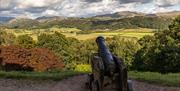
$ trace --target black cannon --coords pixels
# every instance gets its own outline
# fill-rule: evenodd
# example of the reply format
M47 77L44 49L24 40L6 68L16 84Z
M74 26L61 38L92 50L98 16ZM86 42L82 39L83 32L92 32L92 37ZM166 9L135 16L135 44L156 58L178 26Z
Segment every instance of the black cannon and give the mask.
M127 69L125 65L124 64L122 59L117 57L113 55L112 54L107 47L105 43L105 39L104 38L100 36L101 37L97 37L96 41L98 46L98 53L93 54L91 58L92 74L89 75L88 87L92 90L90 91L132 91L132 84L130 80L128 82L127 73Z
M105 75L109 75L109 76L113 74L114 71L115 73L115 67L116 67L114 59L111 53L107 47L106 48L105 39L102 37L98 37L96 40L96 42L98 46L98 52L99 50L98 54L99 58L100 56L102 60L104 65L104 69L105 73L104 71Z

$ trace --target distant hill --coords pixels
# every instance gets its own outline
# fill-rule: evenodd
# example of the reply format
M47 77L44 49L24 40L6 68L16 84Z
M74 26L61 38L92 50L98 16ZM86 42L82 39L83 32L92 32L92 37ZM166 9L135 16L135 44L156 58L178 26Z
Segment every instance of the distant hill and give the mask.
M15 18L17 19L13 19L9 21L6 25L7 26L10 28L37 28L39 26L39 22L36 20L25 18Z
M13 17L1 17L0 15L0 23L5 23L15 18Z
M137 12L125 11L121 11L123 12L118 12L111 14L99 15L92 18L99 19L119 19L131 17L138 16L143 16L146 14Z
M55 21L41 23L41 26L38 27L42 28L49 28L55 26L69 28L77 28L83 30L92 30L101 29L114 30L124 28L144 28L161 29L167 29L169 24L171 24L173 19L164 17L158 17L137 16L133 17L124 18L116 19L111 19L107 20L101 19L103 20L93 18L71 19L67 19L59 21L55 20Z
M154 17L159 17L157 16L162 17L164 17L173 18L179 15L180 15L180 11L166 12L160 13L148 14L137 12L125 11L121 11L123 12L118 12L111 14L99 15L92 18L98 19L102 19L106 20L111 19L119 19L132 17L139 16Z
M58 27L69 28L75 28L83 30L92 30L101 29L114 30L122 28L143 28L162 29L168 29L168 24L169 26L172 22L174 17L175 17L178 15L180 15L180 12L169 12L165 13L149 14L140 13L134 12L125 11L123 12L119 12L112 14L108 14L97 16L92 17L88 18L80 18L74 17L72 18L60 16L54 16L48 17L50 16L45 16L39 17L35 19L22 18L18 18L10 20L6 25L7 27L12 28L25 28L23 29L30 28L50 28L54 26Z
M146 17L159 17L155 14L145 14Z
M0 30L3 29L8 28L6 26L0 23Z
M59 21L58 20L60 21L66 19L67 19L67 17L59 16L41 16L43 17L39 17L35 19L40 22L44 22L57 21L55 20Z
M156 13L157 16L166 17L170 17L174 18L179 15L180 15L180 11L172 11L174 12L170 12L160 13Z

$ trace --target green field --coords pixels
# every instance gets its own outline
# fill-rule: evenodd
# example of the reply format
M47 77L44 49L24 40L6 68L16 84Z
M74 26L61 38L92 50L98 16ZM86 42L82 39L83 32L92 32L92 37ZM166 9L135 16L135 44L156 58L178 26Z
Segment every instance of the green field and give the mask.
M62 33L68 37L73 37L78 39L79 40L85 40L95 38L98 36L111 37L116 36L114 35L118 35L124 37L134 37L139 39L140 38L141 38L146 35L153 35L153 33L152 32L146 33L142 33L138 32L134 33L136 32L110 32L108 33L98 33L84 34L76 34L64 33Z
M146 35L153 35L154 33L154 29L138 28L140 29L121 29L114 31L101 31L99 30L95 32L84 34L80 34L77 32L82 31L74 28L60 28L62 29L53 28L51 29L37 29L31 30L15 29L7 29L6 32L15 34L16 36L25 35L29 35L35 40L37 40L37 36L43 33L51 34L55 32L59 32L66 36L67 37L71 37L75 38L79 40L85 40L94 38L98 36L111 37L116 36L114 35L118 35L124 37L134 37L139 39L140 38L141 38Z

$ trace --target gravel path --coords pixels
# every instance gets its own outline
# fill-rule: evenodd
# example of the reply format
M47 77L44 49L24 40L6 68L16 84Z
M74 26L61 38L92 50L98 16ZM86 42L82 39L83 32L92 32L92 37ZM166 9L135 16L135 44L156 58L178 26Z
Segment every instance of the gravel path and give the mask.
M85 88L85 84L87 77L86 75L82 75L80 76L76 76L66 79L59 81L38 81L22 80L4 79L0 79L0 91L89 91ZM133 85L134 91L180 91L180 88L173 87L169 87L159 86L149 84L141 82L133 81Z

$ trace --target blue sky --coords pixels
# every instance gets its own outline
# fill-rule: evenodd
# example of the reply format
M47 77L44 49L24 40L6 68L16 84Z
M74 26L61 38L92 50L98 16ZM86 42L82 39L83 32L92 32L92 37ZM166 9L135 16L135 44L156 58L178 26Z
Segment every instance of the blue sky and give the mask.
M174 11L180 11L180 0L0 0L0 16L7 16L24 17L28 17L35 18L41 16L58 16L77 17L86 17L98 15L105 14L113 13L123 11L133 11L147 13L167 12Z

